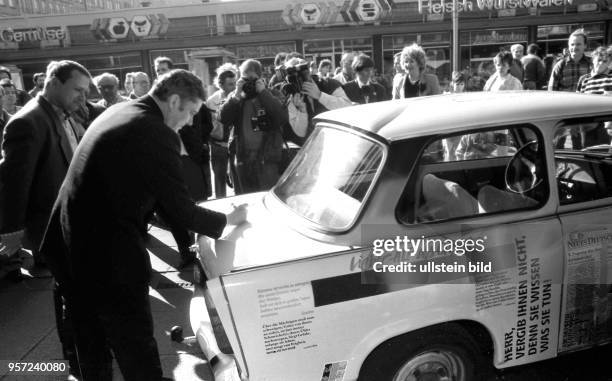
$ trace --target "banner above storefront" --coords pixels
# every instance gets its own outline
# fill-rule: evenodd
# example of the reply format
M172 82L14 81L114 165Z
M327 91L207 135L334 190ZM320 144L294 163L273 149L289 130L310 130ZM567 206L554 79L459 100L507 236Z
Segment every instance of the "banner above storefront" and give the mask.
M282 13L281 17L286 24L292 26L316 26L318 25L364 23L376 22L387 16L391 11L392 0L338 0L335 1L288 4Z
M0 28L0 49L34 49L52 47L65 47L70 46L70 36L67 28L63 26L52 27L36 26L29 28L22 28L18 29L9 27L7 28Z
M499 11L503 10L523 8L534 8L563 7L569 5L573 5L574 0L478 0L474 1L468 0L457 0L457 12L495 10ZM432 14L453 13L453 1L445 0L418 0L418 9L419 13L428 13Z
M148 15L138 15L134 16L129 20L123 17L103 18L94 19L90 29L97 40L120 40L132 37L137 39L156 38L163 36L167 33L170 22L168 18L163 14L150 14Z

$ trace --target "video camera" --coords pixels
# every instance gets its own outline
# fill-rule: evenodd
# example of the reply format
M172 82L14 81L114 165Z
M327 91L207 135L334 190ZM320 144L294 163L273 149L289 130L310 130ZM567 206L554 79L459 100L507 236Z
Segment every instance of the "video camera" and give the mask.
M311 78L309 63L305 62L294 66L291 66L284 68L285 73L284 78L284 82L281 88L282 92L286 95L291 95L296 94L301 92L303 83L307 81Z

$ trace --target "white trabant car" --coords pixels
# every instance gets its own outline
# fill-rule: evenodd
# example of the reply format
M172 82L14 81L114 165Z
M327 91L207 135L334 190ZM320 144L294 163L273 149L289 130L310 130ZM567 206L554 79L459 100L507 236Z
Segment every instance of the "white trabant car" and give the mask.
M474 380L482 378L485 369L509 367L539 361L612 341L612 153L608 131L612 120L612 97L546 92L500 92L434 96L356 106L319 114L314 132L271 191L206 202L205 207L227 212L236 204L248 203L248 224L227 228L222 239L198 238L201 276L190 309L192 327L219 380L239 377L253 381L351 381Z

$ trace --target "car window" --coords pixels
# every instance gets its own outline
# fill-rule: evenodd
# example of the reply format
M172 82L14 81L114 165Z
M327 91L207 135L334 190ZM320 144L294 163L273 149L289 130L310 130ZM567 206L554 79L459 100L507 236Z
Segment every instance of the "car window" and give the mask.
M398 208L398 218L404 223L417 223L439 221L470 217L485 214L505 212L539 207L545 203L548 197L548 185L546 179L546 168L543 144L535 129L527 125L495 130L475 130L462 135L446 136L436 139L425 146L417 167L410 179Z
M569 120L565 121L556 128L553 143L555 147L555 171L560 203L563 205L591 201L604 198L612 197L612 148L610 144L612 132L612 116L594 118Z
M385 149L382 144L358 134L335 128L317 128L273 189L273 193L289 208L298 215L326 229L337 231L348 228L356 218L383 165Z
M429 162L443 162L469 160L511 156L516 152L518 148L515 140L508 130L498 130L496 131L484 131L468 134L453 136L438 140L432 143L426 148L422 159Z

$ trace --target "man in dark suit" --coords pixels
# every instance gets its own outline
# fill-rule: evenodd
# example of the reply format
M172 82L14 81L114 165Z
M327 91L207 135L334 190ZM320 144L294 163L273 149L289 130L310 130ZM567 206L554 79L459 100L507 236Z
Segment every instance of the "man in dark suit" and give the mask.
M105 112L91 124L77 150L55 204L41 250L65 297L67 309L72 317L79 363L83 380L112 380L112 372L110 352L111 348L125 380L162 380L162 372L156 342L153 335L153 325L148 296L148 287L152 269L145 243L147 218L159 207L170 224L218 238L227 224L240 224L246 219L246 206L241 206L226 215L198 207L190 197L182 176L178 128L190 123L206 98L202 82L192 74L183 70L175 70L161 77L147 96L115 106L112 112Z
M0 242L0 255L14 255L22 246L33 251L37 264L42 262L37 252L54 203L77 144L77 134L71 122L67 117L85 101L91 79L88 71L78 63L70 61L50 62L47 70L45 86L36 99L28 103L10 119L5 128L2 146L3 159L0 163Z
M382 101L387 100L387 97L385 87L377 83L371 81L374 70L374 63L371 58L364 54L359 54L353 61L352 65L354 73L356 74L355 79L343 85L345 93L352 102L362 104Z

